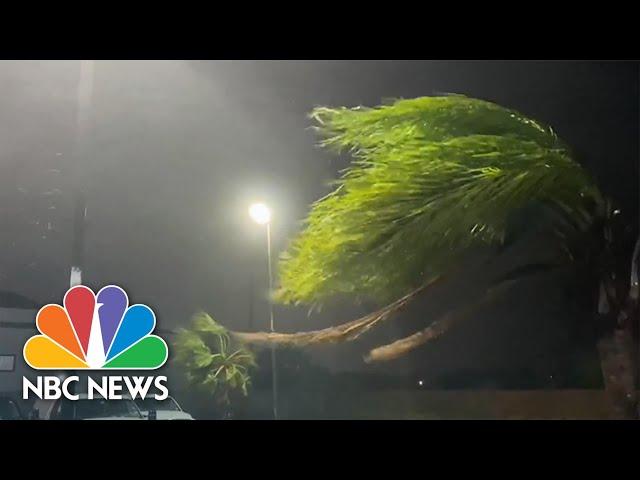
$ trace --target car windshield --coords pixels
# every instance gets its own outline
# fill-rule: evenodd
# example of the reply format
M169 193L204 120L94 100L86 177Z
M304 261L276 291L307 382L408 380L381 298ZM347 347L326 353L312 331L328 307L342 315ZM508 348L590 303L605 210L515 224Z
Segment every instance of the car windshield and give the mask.
M13 401L8 399L0 399L0 420L17 420L21 418L20 414L17 407Z
M164 400L159 401L152 398L148 398L143 400L141 399L136 400L136 403L140 410L147 411L151 410L170 411L178 411L180 410L177 404L172 398L168 398Z
M121 417L133 418L142 417L134 402L130 399L114 400L95 399L91 400L87 399L83 399L72 402L68 402L66 413L63 418L84 419L98 418Z

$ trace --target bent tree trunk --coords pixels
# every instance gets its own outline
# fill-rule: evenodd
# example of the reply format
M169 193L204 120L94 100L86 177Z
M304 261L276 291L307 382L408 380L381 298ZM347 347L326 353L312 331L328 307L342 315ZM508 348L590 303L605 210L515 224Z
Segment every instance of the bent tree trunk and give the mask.
M639 364L640 356L638 341L640 316L638 310L638 299L640 292L640 287L638 281L638 263L640 255L640 238L637 239L632 259L629 292L626 298L619 302L616 296L616 289L605 280L601 283L598 313L606 315L611 308L617 308L618 312L615 319L615 326L602 335L597 346L600 358L605 392L613 419L640 419L640 405L638 393Z
M243 332L233 331L229 332L235 339L243 343L259 346L275 345L279 346L302 347L317 344L325 344L355 340L378 323L383 322L406 307L415 297L442 280L442 276L436 276L426 283L398 300L372 313L358 319L335 326L317 330L292 333L260 332Z
M638 396L636 386L637 368L636 349L630 322L625 325L619 326L602 337L598 343L598 350L600 358L606 398L610 406L611 418L616 419L638 419Z

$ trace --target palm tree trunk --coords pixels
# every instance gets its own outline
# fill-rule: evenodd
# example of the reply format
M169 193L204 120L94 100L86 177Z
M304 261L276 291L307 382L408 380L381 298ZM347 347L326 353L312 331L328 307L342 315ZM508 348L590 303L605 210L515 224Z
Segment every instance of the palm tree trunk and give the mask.
M611 410L611 417L615 419L640 419L640 406L637 383L639 379L640 367L639 363L640 346L637 342L640 335L640 315L638 309L638 302L640 295L640 287L638 277L638 271L640 259L640 237L638 237L632 256L630 281L628 293L622 301L617 301L616 289L604 278L601 286L598 313L605 314L613 307L618 309L614 328L602 336L597 345L600 357L605 391Z
M301 347L316 344L324 344L355 340L378 323L386 320L406 307L413 299L424 291L440 282L443 277L437 275L424 284L403 297L384 307L365 316L349 322L319 330L297 332L293 333L263 332L247 332L229 331L230 335L240 342L257 346L276 345L295 347Z
M365 357L365 361L369 363L392 360L400 357L429 341L438 338L454 325L468 317L479 309L495 300L518 280L510 279L512 280L506 280L486 290L480 298L466 306L456 310L451 310L435 321L431 323L428 327L409 336L398 340L392 343L378 347L370 351Z
M630 324L613 329L614 331L604 336L598 343L598 347L601 363L605 392L610 408L612 419L638 419L638 396L636 387L637 365L634 341Z

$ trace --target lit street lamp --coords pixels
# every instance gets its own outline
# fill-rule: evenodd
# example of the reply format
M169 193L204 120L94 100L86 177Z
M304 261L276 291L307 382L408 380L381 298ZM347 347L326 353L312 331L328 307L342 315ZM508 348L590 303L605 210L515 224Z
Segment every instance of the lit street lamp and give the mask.
M255 203L249 206L249 215L255 222L261 225L266 225L267 241L268 276L269 292L272 292L273 286L271 250L271 231L270 227L271 221L271 211L268 206L263 203ZM272 379L273 411L274 420L278 420L277 407L277 381L276 358L275 345L271 344ZM274 332L274 321L273 304L269 298L270 332Z

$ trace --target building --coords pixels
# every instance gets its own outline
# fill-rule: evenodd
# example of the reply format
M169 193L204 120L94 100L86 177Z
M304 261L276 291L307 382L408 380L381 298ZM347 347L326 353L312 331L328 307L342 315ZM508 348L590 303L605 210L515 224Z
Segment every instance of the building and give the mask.
M26 375L29 379L35 373L25 363L23 357L23 347L28 338L35 334L35 320L39 305L34 301L12 292L0 291L0 395L12 395L20 396L22 387L22 377Z

